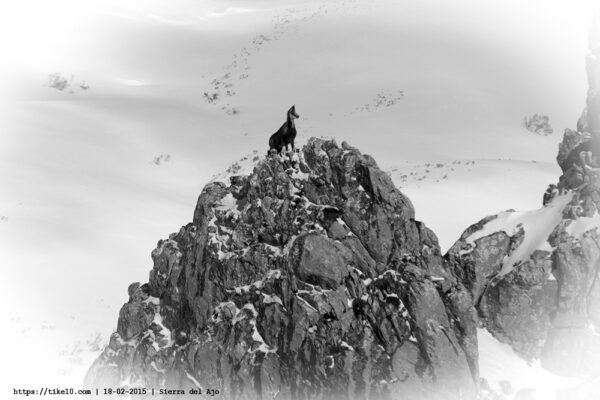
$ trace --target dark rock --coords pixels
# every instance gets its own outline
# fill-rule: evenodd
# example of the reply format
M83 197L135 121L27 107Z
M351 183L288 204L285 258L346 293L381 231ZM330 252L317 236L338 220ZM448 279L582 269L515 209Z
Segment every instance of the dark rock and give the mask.
M312 138L292 163L272 156L258 162L251 175L231 177L229 186L217 182L207 185L198 199L193 221L159 243L152 253L153 265L148 284L131 286L130 301L124 306L119 319L117 350L106 350L90 370L86 383L92 385L105 379L115 385L128 379L147 387L188 388L196 385L218 388L224 398L256 398L278 396L282 398L391 398L400 391L406 394L405 398L418 400L427 392L431 399L475 398L478 378L475 319L470 294L444 265L435 234L415 219L413 206L372 159L346 144L339 148L335 142ZM299 165L299 170L289 169L290 165Z
M136 290L131 297L130 302L124 304L120 310L117 328L117 332L124 340L128 340L133 337L145 331L150 326L155 314L154 305L150 303L143 303L140 297L136 297L139 292L139 283L130 285L130 289L134 286Z
M302 235L296 239L290 252L290 261L295 268L296 275L303 281L328 289L336 289L343 280L349 274L348 265L352 257L351 252L342 245L324 236L315 233Z

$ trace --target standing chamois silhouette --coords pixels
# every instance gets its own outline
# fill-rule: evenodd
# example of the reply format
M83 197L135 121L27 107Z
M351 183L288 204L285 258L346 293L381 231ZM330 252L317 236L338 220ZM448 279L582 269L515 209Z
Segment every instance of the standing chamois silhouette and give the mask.
M285 146L286 151L290 143L293 151L295 148L294 141L297 133L294 122L294 119L299 118L299 116L295 110L295 104L287 111L287 119L285 123L279 128L279 130L272 135L269 140L269 154L271 149L275 149L279 154Z

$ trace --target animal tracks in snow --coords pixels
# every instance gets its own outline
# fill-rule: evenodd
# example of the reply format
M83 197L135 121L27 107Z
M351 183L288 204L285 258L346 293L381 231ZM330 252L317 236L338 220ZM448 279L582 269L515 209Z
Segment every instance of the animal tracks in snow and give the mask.
M359 12L364 11L365 6L359 6L355 0L346 0L325 5L321 4L303 7L289 7L282 10L271 18L269 31L258 34L252 37L246 45L232 55L230 63L219 74L214 74L210 84L210 89L203 93L203 98L208 103L219 107L228 115L237 115L240 111L239 107L234 106L231 101L227 101L228 98L234 98L237 93L236 84L251 77L252 69L252 59L258 55L265 47L290 35L298 32L302 24L306 23L320 16L332 13L351 12Z

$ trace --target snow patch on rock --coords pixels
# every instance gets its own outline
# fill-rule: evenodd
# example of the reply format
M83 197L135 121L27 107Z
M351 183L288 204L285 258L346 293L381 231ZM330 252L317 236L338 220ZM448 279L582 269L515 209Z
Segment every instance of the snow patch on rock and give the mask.
M461 252L461 256L467 254L475 248L475 242L479 239L501 231L510 236L517 234L520 230L524 231L524 240L504 261L498 276L503 276L513 270L514 266L528 260L532 253L536 250L547 250L551 249L547 240L554 229L562 220L563 216L562 212L571 200L573 196L572 192L557 197L549 204L545 207L532 211L522 212L508 211L500 213L497 217L486 224L478 231L466 238L466 243L470 246L470 250Z

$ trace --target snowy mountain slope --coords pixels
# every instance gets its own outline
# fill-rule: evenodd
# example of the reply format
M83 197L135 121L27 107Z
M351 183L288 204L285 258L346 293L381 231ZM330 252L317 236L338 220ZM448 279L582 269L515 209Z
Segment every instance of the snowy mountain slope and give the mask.
M413 202L418 205L416 211L417 217L427 223L438 235L442 251L446 251L467 226L473 222L467 218L479 219L506 209L529 210L538 208L541 204L542 194L549 182L554 181L559 169L555 164L541 162L509 160L472 160L466 159L447 162L405 163L388 169L397 186L410 197ZM456 212L468 208L468 212ZM510 203L505 203L510 197Z
M566 378L549 372L542 367L539 362L527 362L508 345L500 342L484 329L479 329L478 334L478 342L480 347L479 360L481 377L485 380L493 392L509 396L515 396L519 391L523 395L528 394L535 399L555 399L557 391L572 389L582 384L579 378Z

